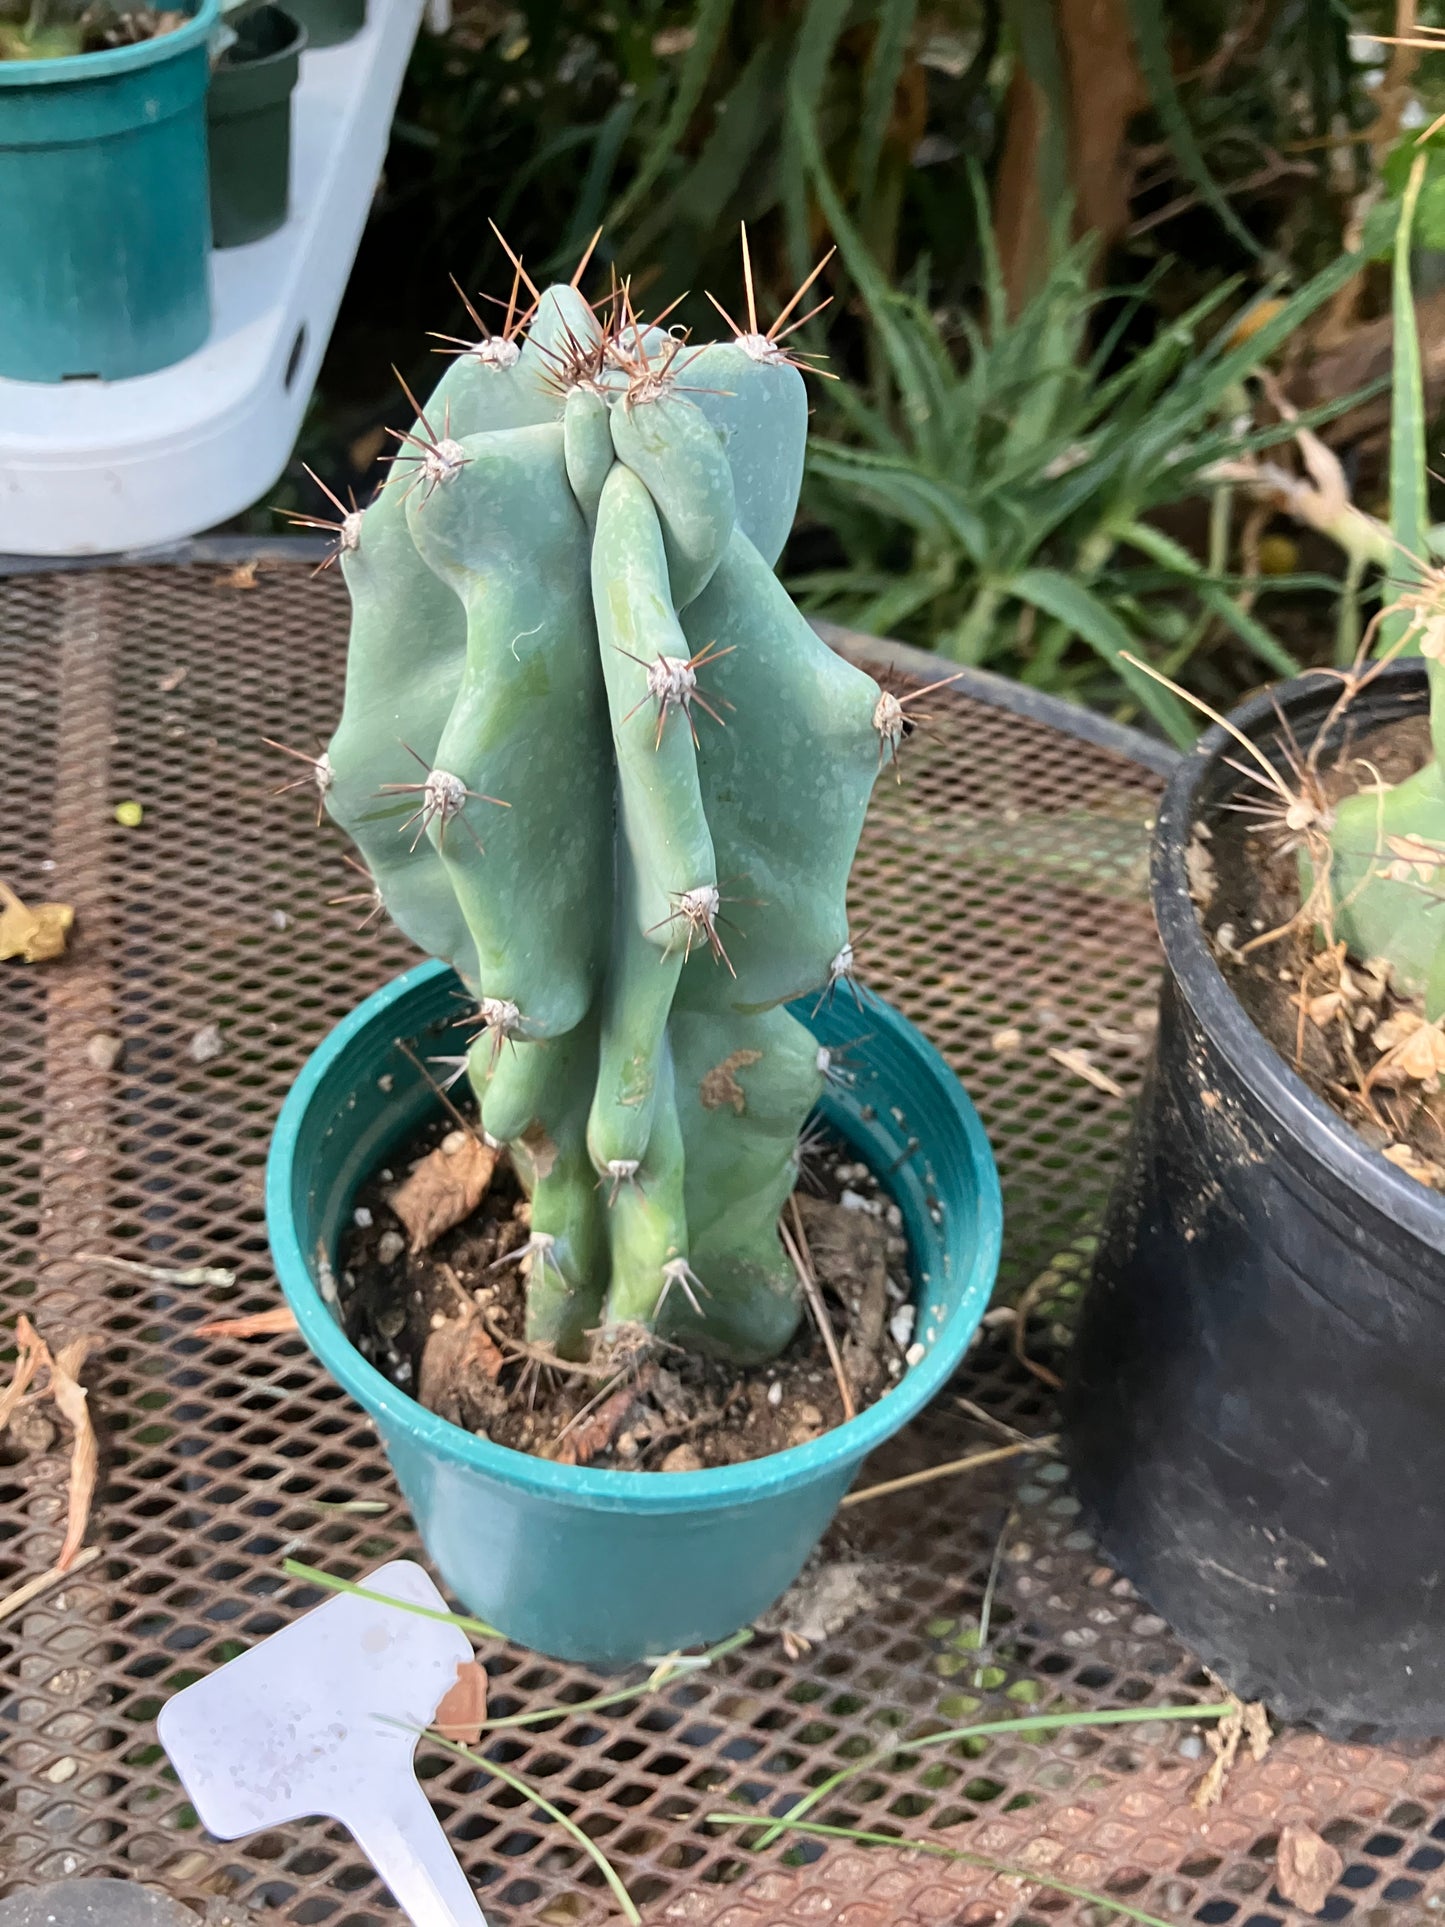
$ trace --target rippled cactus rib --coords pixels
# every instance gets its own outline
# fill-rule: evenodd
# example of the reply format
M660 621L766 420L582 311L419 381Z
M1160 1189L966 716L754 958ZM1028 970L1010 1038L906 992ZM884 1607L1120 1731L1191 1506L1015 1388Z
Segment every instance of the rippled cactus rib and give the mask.
M487 1132L508 1143L533 1205L527 1266L529 1338L575 1357L594 1333L613 1346L640 1327L740 1361L776 1355L798 1320L798 1283L778 1239L778 1216L795 1181L797 1136L823 1085L819 1048L784 1005L851 971L844 892L871 785L902 729L874 682L817 641L772 572L796 508L808 416L803 381L775 323L770 339L754 317L729 340L697 348L634 318L625 289L595 312L572 284L538 292L523 332L516 283L505 329L461 351L399 447L391 480L369 507L339 523L339 554L354 606L343 715L318 774L332 815L352 835L393 918L423 949L452 963L478 1003L469 1067Z

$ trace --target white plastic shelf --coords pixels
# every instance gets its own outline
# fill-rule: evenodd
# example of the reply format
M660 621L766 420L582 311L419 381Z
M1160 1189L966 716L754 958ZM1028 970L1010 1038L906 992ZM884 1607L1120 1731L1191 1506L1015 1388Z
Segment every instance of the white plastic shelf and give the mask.
M136 551L173 542L227 520L263 496L285 468L323 356L381 170L399 89L421 18L424 0L371 0L369 24L349 43L304 54L293 104L292 213L283 228L260 242L212 254L213 326L206 345L185 360L157 373L116 382L85 380L48 384L0 380L0 554L62 556Z

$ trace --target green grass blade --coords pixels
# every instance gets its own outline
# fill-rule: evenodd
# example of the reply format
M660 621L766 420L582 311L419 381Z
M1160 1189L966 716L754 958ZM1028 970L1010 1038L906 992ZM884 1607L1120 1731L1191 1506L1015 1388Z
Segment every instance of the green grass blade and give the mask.
M1118 618L1089 588L1059 571L1042 567L1022 571L1007 582L1007 591L1062 622L1089 644L1110 666L1167 736L1180 748L1192 747L1196 732L1184 707L1172 693L1155 683L1126 658L1136 641Z
M1416 209L1427 166L1426 155L1416 157L1402 198L1393 257L1393 356L1390 467L1390 515L1392 531L1400 551L1389 574L1389 595L1392 600L1418 581L1418 571L1411 563L1425 560L1428 519L1428 488L1423 389L1419 341L1410 269L1410 252ZM1396 650L1411 618L1403 611L1388 616L1380 623L1379 650Z
M598 1868L631 1927L642 1927L641 1917L620 1877L603 1851L571 1817L550 1801L536 1788L506 1767L457 1742L449 1740L433 1732L427 1732L430 1742L469 1762L482 1771L497 1778L530 1801L566 1832L586 1853Z
M872 194L898 82L904 66L916 14L916 0L885 0L866 74L854 167L853 191L856 205L866 209Z
M694 37L679 71L676 89L666 117L641 160L637 174L611 212L610 225L623 224L647 197L676 151L703 96L709 73L733 11L732 0L700 0L692 21Z
M532 1726L606 1709L658 1690L680 1678L690 1676L751 1642L754 1635L750 1629L743 1629L696 1656L683 1656L662 1662L645 1678L629 1686L581 1700L489 1719L482 1722L482 1732L494 1732Z
M1020 60L1041 95L1044 108L1042 134L1038 150L1038 182L1041 207L1051 210L1060 208L1069 194L1068 165L1069 101L1065 83L1053 0L1006 0L1003 9Z
M890 1834L811 1823L786 1822L787 1829L818 1837L848 1840L867 1845L878 1845L969 1864L1002 1876L1075 1898L1147 1927L1171 1927L1175 1925L1106 1894L1069 1883L1023 1864L1013 1865L967 1850ZM705 1816L710 1824L737 1826L757 1823L755 1819L731 1813L717 1812Z
M780 184L786 242L791 271L800 283L810 270L811 239L808 218L808 184L810 169L803 132L804 126L815 129L817 109L827 77L829 61L849 14L849 0L807 0L788 82L788 96L795 109L785 122L780 160Z
M786 1825L793 1824L853 1776L875 1763L883 1751L904 1752L1003 1734L1046 1732L1077 1727L1109 1726L1175 1720L1222 1717L1233 1709L1233 1701L1199 1707L1175 1705L1158 1708L1107 1709L1100 1712L1038 1714L956 1728L875 1750L874 1754L849 1762L800 1799L783 1817L767 1823L764 1835L757 1844L760 1849L772 1844ZM764 1824L752 1815L753 1824Z
M1168 140L1181 169L1232 236L1256 258L1263 257L1263 249L1237 215L1212 174L1181 101L1174 78L1168 43L1168 24L1163 0L1128 0L1140 68Z
M289 1558L283 1561L282 1570L288 1576L334 1592L346 1593L371 1601L388 1605L422 1618L449 1624L478 1637L505 1640L506 1636L496 1628L477 1618L444 1610L429 1608L394 1598L386 1593L367 1588Z
M1280 676L1291 677L1302 672L1299 663L1257 619L1240 607L1221 585L1204 570L1189 552L1167 535L1145 523L1133 522L1115 529L1119 540L1133 546L1172 572L1189 580L1203 603L1217 618L1226 623L1258 659Z

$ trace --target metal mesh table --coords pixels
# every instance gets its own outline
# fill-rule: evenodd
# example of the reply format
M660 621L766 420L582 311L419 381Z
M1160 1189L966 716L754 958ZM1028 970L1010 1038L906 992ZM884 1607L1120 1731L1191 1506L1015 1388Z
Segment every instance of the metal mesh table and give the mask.
M306 747L338 710L347 614L340 585L294 564L136 567L14 576L0 583L1 877L24 896L74 902L77 941L63 964L0 966L0 1295L7 1330L23 1309L49 1337L99 1333L86 1373L103 1456L86 1570L0 1621L0 1893L64 1875L120 1873L151 1881L209 1918L370 1927L396 1915L343 1833L320 1821L224 1846L202 1834L156 1743L153 1717L164 1696L316 1600L280 1570L288 1553L348 1576L417 1546L368 1423L290 1338L225 1343L196 1336L202 1321L275 1303L260 1210L266 1138L289 1079L327 1027L409 958L395 931L358 931L338 834L315 829L305 796L270 797L287 773L263 735ZM1424 1923L1445 1903L1445 1760L1435 1748L1343 1747L1297 1732L1233 1773L1221 1807L1195 1812L1200 1738L1162 1723L909 1754L902 1741L939 1725L1051 1706L1145 1705L1209 1690L1186 1653L1090 1548L1057 1465L1035 1459L850 1510L828 1544L879 1569L878 1603L796 1660L767 1638L658 1696L509 1733L495 1753L572 1813L609 1854L650 1919L731 1926L1103 1920L1097 1907L979 1867L794 1839L758 1855L704 1821L715 1807L778 1804L876 1747L882 1757L821 1807L820 1818L945 1842L1097 1890L1167 1919L1264 1927L1292 1914L1270 1889L1279 1826L1303 1818L1341 1848L1346 1869L1325 1917ZM978 678L928 699L933 721L906 745L902 782L880 781L853 884L863 975L931 1033L974 1094L999 1152L1009 1221L1002 1291L1080 1272L1147 1045L1156 961L1144 889L1148 825L1160 778L1105 724L1065 734L1040 706ZM524 1798L462 1762L432 1754L422 1771L493 1922L590 1923L610 1913L592 1863ZM871 1466L883 1478L989 1442L960 1397L1031 1433L1049 1429L1049 1395L998 1332L976 1347L954 1391ZM64 1525L67 1444L31 1412L20 1437L0 1434L0 1596L52 1564ZM599 1689L578 1670L505 1649L487 1653L495 1712L564 1705ZM233 1291L98 1266L93 1252L156 1268L229 1267ZM988 1648L975 1651L982 1590L1001 1542ZM326 1509L357 1497L381 1502L376 1514ZM124 800L144 806L139 828L115 820ZM113 1069L96 1037L124 1041Z

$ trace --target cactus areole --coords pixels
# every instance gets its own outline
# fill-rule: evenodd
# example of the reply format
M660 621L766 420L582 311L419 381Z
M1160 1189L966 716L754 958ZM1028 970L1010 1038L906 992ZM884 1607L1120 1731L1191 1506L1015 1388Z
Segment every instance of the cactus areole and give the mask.
M354 841L392 918L418 946L451 964L477 1003L468 1070L487 1133L506 1143L531 1200L527 1337L569 1358L651 1333L746 1364L776 1355L799 1321L799 1285L777 1229L795 1178L797 1137L824 1084L817 1043L783 1006L804 994L829 995L851 967L844 892L874 777L894 745L880 730L878 685L816 639L773 573L800 491L808 408L798 363L756 326L699 348L637 318L623 290L595 309L567 284L538 294L526 318L462 350L398 447L390 478L368 508L336 525L352 613L343 716L315 771L323 805Z

